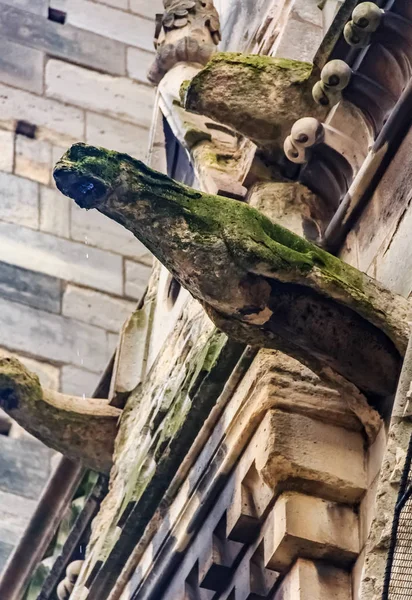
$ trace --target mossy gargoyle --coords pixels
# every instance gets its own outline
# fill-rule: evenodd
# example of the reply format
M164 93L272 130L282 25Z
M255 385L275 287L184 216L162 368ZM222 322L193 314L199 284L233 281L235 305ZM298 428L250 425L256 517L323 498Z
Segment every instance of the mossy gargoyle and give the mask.
M54 176L58 188L84 209L95 208L131 231L194 297L201 302L216 326L232 337L251 345L278 349L298 359L319 374L337 373L371 398L377 399L394 393L409 333L408 319L409 305L405 299L394 295L363 273L271 221L246 203L204 193L178 183L127 155L82 144L74 144L55 167Z

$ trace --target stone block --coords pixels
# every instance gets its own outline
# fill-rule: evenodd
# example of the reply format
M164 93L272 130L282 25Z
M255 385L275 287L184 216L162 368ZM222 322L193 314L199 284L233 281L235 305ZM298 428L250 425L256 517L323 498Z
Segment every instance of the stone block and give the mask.
M153 0L149 2L146 0L129 0L130 8L131 11L144 17L149 18L154 20L156 14L164 13L164 8L162 0Z
M410 233L412 221L412 201L399 220L395 231L387 246L381 249L376 259L376 278L384 285L394 292L402 295L408 297L412 291L412 247L410 239Z
M100 376L87 370L77 368L71 365L66 365L62 367L61 376L61 392L67 394L73 394L73 395L90 397L93 393L99 381Z
M49 4L49 0L1 0L1 4L9 5L38 15L47 16L48 8Z
M346 567L354 563L360 551L359 544L359 528L358 517L352 508L315 497L291 492L280 495L270 515L270 524L265 534L265 541L264 550L266 567L283 573L288 570L297 558L324 559L332 562L337 566Z
M60 58L67 59L82 65L117 75L125 75L125 65L126 45L91 32L87 32L72 26L66 23L64 26L16 7L1 5L0 16L0 37L19 44L26 47L28 59L34 60L30 52L36 51ZM35 75L29 71L30 63L26 65L19 66L21 84L25 82L22 76L27 69L27 78L30 83ZM41 66L41 74L43 69L43 62L37 67L36 61L36 72ZM13 53L9 59L13 60ZM18 52L13 50L14 55ZM27 46L31 47L32 51Z
M0 36L0 79L3 83L12 85L14 87L21 88L35 93L42 94L43 88L44 53L39 50L15 43ZM0 35L4 35L1 32L1 25L2 17L0 11Z
M54 313L60 313L61 297L61 280L47 275L18 267L0 261L0 296L9 300Z
M0 130L0 171L7 172L11 173L13 171L14 153L14 132L5 130Z
M149 130L145 128L91 112L86 112L86 142L90 144L104 147L126 153L141 160L145 160L148 152L149 136Z
M123 286L122 261L121 257L102 250L59 238L49 234L10 224L0 222L0 260L25 268L60 278L64 280L122 296Z
M0 308L2 316L2 326L0 334L0 345L16 352L26 352L39 358L59 363L71 364L94 372L99 373L105 368L108 357L108 344L106 332L100 329L68 318L38 310L0 298Z
M72 203L71 199L62 195L58 190L40 186L40 230L49 233L59 237L70 238L70 211Z
M38 137L60 141L75 142L84 137L84 116L83 111L56 101L38 96L26 91L16 89L0 84L0 122L6 124L13 129L16 120L25 120L39 127Z
M118 332L124 323L130 316L135 308L135 303L85 288L80 288L72 285L68 285L64 293L63 298L62 312L64 316L70 317L112 332Z
M314 25L302 20L297 16L288 20L286 26L276 41L272 53L276 56L288 59L304 61L309 62L313 62L314 57L322 41L324 35L322 27ZM295 42L299 39L299 43Z
M145 19L137 15L133 15L124 11L115 9L101 3L97 3L87 0L70 0L67 6L67 23L84 30L95 33L106 38L116 40L125 44L149 50L153 50L153 42L154 32L153 25ZM53 0L55 6L60 7L61 3L57 0Z
M12 553L13 549L13 545L5 543L0 540L0 572L2 571L7 562L9 555Z
M298 559L281 584L275 595L273 600L351 600L351 594L350 575L349 573L326 562Z
M14 170L16 174L43 184L48 185L50 182L52 167L52 149L51 144L47 141L28 138L22 135L17 135L15 142L15 165Z
M71 236L74 240L82 242L89 246L95 247L133 258L146 263L151 263L151 255L142 243L134 237L132 233L114 221L97 211L85 211L72 202L71 211Z
M46 64L46 93L49 97L89 110L102 113L149 128L152 116L154 96L154 90L147 86L123 77L115 77L82 68L78 66L51 59Z
M14 440L4 436L0 436L0 489L3 493L12 494L37 501L48 478L50 470L50 460L52 451L38 442L29 440Z
M155 55L154 53L145 51L134 47L129 47L127 50L127 72L128 76L139 81L147 83L147 74L150 67L154 61Z
M10 223L17 223L21 226L37 229L39 224L39 195L38 186L36 183L8 173L0 173L0 220Z
M0 357L9 356L14 356L20 361L32 372L38 376L41 384L46 388L58 391L60 386L60 370L53 365L43 362L35 360L26 356L11 352L0 347Z
M139 299L142 297L147 285L151 272L151 267L146 266L129 260L125 260L125 295L131 298Z
M298 486L301 491L339 502L356 502L360 500L367 486L367 476L365 468L364 441L361 432L351 431L299 414L288 413L278 410L271 410L266 415L259 428L266 441L263 450L256 460L256 466L266 484L274 490L287 489L288 485Z
M405 211L410 211L412 170L412 129L408 130L399 148L381 178L375 192L363 211L355 228L359 244L360 270L367 272L375 257L380 253L380 260L388 247L399 223L406 218ZM388 277L393 285L398 285L401 290L403 284ZM389 246L390 255L392 255L390 259L393 265L393 252ZM398 273L393 273L391 277L396 278ZM403 278L403 272L401 267L399 273ZM385 269L386 274L390 276L390 271ZM404 286L408 289L408 283Z

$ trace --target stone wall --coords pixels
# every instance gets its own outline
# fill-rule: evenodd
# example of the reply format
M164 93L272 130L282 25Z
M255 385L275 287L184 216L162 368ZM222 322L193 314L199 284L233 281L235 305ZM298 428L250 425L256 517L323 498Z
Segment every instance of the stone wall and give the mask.
M2 311L0 341L1 348L30 358L30 367L40 375L46 385L67 393L86 394L91 393L116 344L116 334L142 294L150 271L151 258L141 244L119 226L99 214L88 214L78 209L55 189L51 174L53 165L70 144L80 140L127 152L138 158L145 158L154 93L144 77L153 57L153 16L162 4L145 0L108 0L104 2L85 0L11 0L0 3L0 302Z
M82 211L56 190L52 178L53 165L72 142L82 141L123 151L143 160L147 150L154 92L146 81L146 72L153 58L154 13L161 8L161 0L109 0L98 2L83 0L3 0L0 4L0 352L17 355L28 368L38 374L45 387L79 395L91 394L116 345L118 331L142 295L151 269L151 258L141 244L128 232L99 214ZM28 522L51 469L51 452L1 416L2 425L0 439L0 509L3 516L0 534L0 569Z

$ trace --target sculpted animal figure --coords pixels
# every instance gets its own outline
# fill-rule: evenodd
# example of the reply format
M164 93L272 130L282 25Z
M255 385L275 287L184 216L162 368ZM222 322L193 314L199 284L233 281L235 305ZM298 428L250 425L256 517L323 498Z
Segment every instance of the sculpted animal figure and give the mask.
M84 209L95 208L131 231L194 297L200 301L215 324L230 336L251 345L278 349L300 360L321 375L337 373L374 400L394 393L408 336L408 301L392 294L369 277L312 244L274 223L246 203L203 193L176 182L126 155L83 144L74 144L55 167L54 176L58 188Z

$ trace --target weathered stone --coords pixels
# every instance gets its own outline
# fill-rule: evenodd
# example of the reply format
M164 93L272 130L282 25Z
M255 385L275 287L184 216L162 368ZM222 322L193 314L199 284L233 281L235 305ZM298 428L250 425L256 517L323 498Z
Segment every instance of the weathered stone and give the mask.
M82 111L74 107L65 105L59 102L38 96L25 91L16 89L0 84L0 122L7 124L13 129L16 120L25 120L39 127L39 134L43 139L74 141L83 138L84 128L84 115Z
M149 128L151 120L154 95L154 91L149 87L122 77L115 77L89 70L70 64L55 60L49 60L46 66L46 95L66 103L105 114ZM81 133L78 137L84 137Z
M193 65L206 64L221 39L219 15L214 6L213 0L195 0L184 3L171 0L165 0L163 17L156 23L156 34L155 45L157 52L154 62L148 74L148 80L157 85L167 72L171 70L178 63L188 63Z
M10 351L0 348L0 358L3 358L7 356L11 356L16 358L28 369L37 375L42 386L52 390L58 391L60 386L60 370L56 367L48 363L35 360L26 356L10 352Z
M129 231L120 225L114 222L104 215L91 212L86 213L78 207L73 205L71 208L71 213L70 226L72 239L84 243L87 247L84 252L88 252L88 247L95 247L115 253L130 257L147 264L151 263L152 259L150 254L140 241L135 238Z
M39 190L37 184L26 179L10 174L0 172L0 196L2 200L0 204L0 219L9 223L17 223L21 226L37 229L39 224Z
M162 0L153 0L149 2L146 0L129 0L130 10L135 13L147 18L154 19L155 14L163 13L164 7Z
M6 493L15 494L19 496L37 501L48 478L50 467L50 460L52 454L49 449L39 444L35 441L23 440L13 440L5 436L0 436L0 490Z
M18 302L35 308L54 313L59 313L61 304L61 280L57 278L25 269L20 268L0 261L0 296L14 302Z
M90 32L86 32L66 24L63 28L59 23L55 23L36 14L32 14L13 6L6 6L0 2L0 35L6 39L32 48L56 57L70 60L88 67L102 70L117 75L125 75L125 61L126 49L125 45ZM27 80L38 87L32 91L42 92L42 77L34 82L35 73L27 72ZM25 70L24 66L20 66L20 81L23 86ZM30 55L30 48L24 48L20 52L26 51L28 59L34 60L34 54ZM44 68L36 63L37 78L41 75ZM16 48L12 52L17 54Z
M0 298L0 308L2 316L2 328L0 334L0 345L16 352L26 352L43 359L61 363L70 363L100 373L104 368L108 359L107 340L105 332L98 328L63 317L28 307Z
M85 395L87 397L92 395L99 381L99 375L86 370L77 368L71 365L64 365L61 370L61 389L62 393L72 395L81 396Z
M125 295L131 298L135 298L136 300L141 299L146 288L149 277L151 272L151 268L140 263L137 263L126 259L125 264Z
M59 237L70 238L70 211L71 207L67 199L56 190L42 186L40 186L40 230L54 235Z
M153 61L154 56L153 53L142 50L138 48L132 47L127 48L127 72L128 76L139 81L144 82L148 82L147 75L149 68Z
M324 37L324 32L321 26L321 12L314 2L307 2L303 1L298 3L299 9L292 12L292 18L288 19L286 26L276 41L274 48L277 56L283 57L288 59L312 62L321 44ZM317 23L311 23L301 18L302 5L309 7L313 7L317 11L319 15ZM314 20L314 14L310 15ZM299 39L299 45L295 42ZM308 9L303 8L306 13Z
M359 527L358 518L353 509L318 498L297 493L287 493L280 496L276 502L271 517L271 525L265 535L265 564L268 568L285 573L300 556L313 559L324 559L333 562L335 566L348 567L354 563L359 552Z
M43 92L43 82L44 52L33 48L29 48L11 41L2 37L0 40L0 80L6 84L40 94ZM4 36L1 25L2 21L1 11L3 10L3 6L0 2L0 35Z
M283 143L295 121L304 115L316 117L321 120L326 114L326 110L315 106L312 99L312 88L315 81L312 63L277 58L227 53L220 53L215 55L206 67L192 79L185 91L185 105L187 109L206 116L231 127L254 142L260 147L277 156L282 152Z
M249 204L262 212L274 222L283 226L297 234L312 241L319 241L323 234L333 215L333 207L325 202L318 196L313 193L305 186L296 182L261 182L254 185L249 192Z
M121 152L125 152L136 158L143 159L147 156L149 136L149 130L138 126L88 111L86 113L86 142L100 146L112 148ZM64 153L61 153L59 157Z
M112 455L120 411L108 405L106 400L69 396L42 388L37 377L26 370L20 362L13 358L0 359L0 406L20 425L47 445L75 460L81 460L87 467L100 472L109 472L112 462Z
M14 133L10 131L0 130L0 171L5 172L11 173L13 171L14 153Z
M260 432L269 431L264 450L257 460L256 466L266 484L273 490L278 490L289 481L294 481L299 490L339 502L355 503L360 500L367 486L365 467L364 446L362 435L358 432L348 431L338 426L325 423L303 415L286 413L279 410L270 410L260 426Z
M151 24L145 19L138 16L97 3L87 0L71 0L67 7L67 23L84 30L95 33L105 38L116 40L125 44L149 50L153 50L153 32ZM59 8L61 5L59 0L53 0L53 5Z
M375 281L314 245L276 224L245 203L203 193L178 183L131 158L99 148L78 144L69 150L55 169L54 176L59 188L84 208L96 208L128 228L159 258L180 284L188 288L194 297L200 300L217 326L233 338L248 344L278 349L300 360L332 384L343 389L349 380L350 394L356 394L356 385L362 392L383 397L394 393L409 334L408 325L410 306L403 298L395 296Z
M68 285L63 295L62 314L67 316L113 332L118 332L123 324L133 311L135 307L135 303L111 296L85 288L80 288L72 285Z
M121 257L86 245L58 238L53 235L36 231L16 225L0 222L0 260L28 269L46 274L111 293L121 295L123 290L122 261Z
M0 539L4 542L15 545L24 531L37 505L37 499L29 499L16 494L0 491L0 508L2 515L2 523L0 526ZM49 461L46 459L44 466L47 475L49 470L48 466ZM30 451L30 447L26 449Z
M340 569L328 562L314 561L299 558L285 578L272 600L352 600L350 575L346 570Z
M46 185L50 183L52 163L52 152L50 143L46 141L31 139L21 135L17 135L15 142L15 166L14 170L17 175L33 180Z

